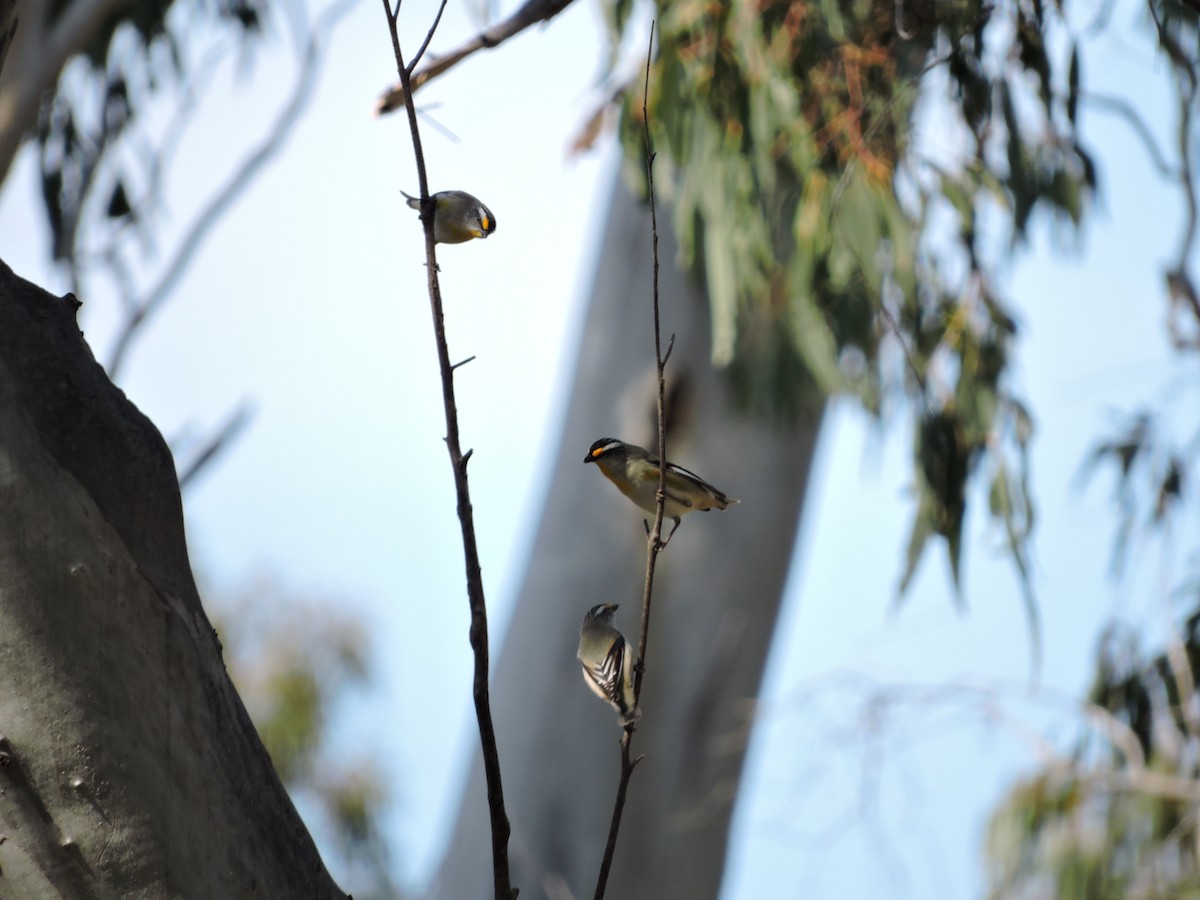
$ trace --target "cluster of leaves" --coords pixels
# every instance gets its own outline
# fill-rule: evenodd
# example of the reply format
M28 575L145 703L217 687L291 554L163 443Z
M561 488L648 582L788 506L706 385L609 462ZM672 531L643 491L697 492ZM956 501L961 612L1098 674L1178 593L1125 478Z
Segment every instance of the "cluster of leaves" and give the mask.
M1162 650L1150 656L1139 650L1137 630L1112 625L1102 642L1088 703L1107 729L1078 743L1067 765L1051 764L1013 788L992 819L988 846L992 897L1059 896L1168 898L1200 894L1200 705L1197 701L1197 676L1200 672L1200 570L1178 590L1176 601L1187 611L1177 634L1168 635ZM1195 417L1194 389L1180 393L1182 414L1169 403L1155 411L1139 411L1094 447L1082 472L1089 477L1098 469L1114 472L1118 523L1112 558L1118 577L1132 555L1136 537L1153 539L1194 517L1197 497L1190 487L1200 456L1200 422ZM1182 419L1185 435L1182 441L1171 438ZM1151 785L1141 773L1157 777Z
M42 199L51 235L53 259L75 269L82 220L89 203L103 204L104 215L117 226L140 225L140 237L152 245L152 231L141 215L161 188L154 175L161 169L157 159L126 159L128 172L123 173L113 151L165 82L183 83L196 62L188 57L188 43L199 33L231 34L243 46L259 37L266 9L264 0L230 0L186 6L163 0L141 0L123 17L114 19L97 31L75 63L83 72L62 71L56 90L43 101L35 134L41 175ZM150 177L130 178L133 171Z
M1200 671L1200 591L1192 592L1195 609L1183 626L1178 654L1163 652L1146 661L1138 651L1135 635L1111 631L1105 640L1089 700L1108 727L1080 741L1067 765L1051 765L1016 785L991 820L988 842L991 898L1042 896L1105 898L1173 898L1200 893L1200 822L1195 813L1200 784L1200 732L1197 728L1194 673Z
M1133 533L1142 530L1155 532L1168 525L1183 503L1185 484L1191 481L1191 473L1200 457L1200 422L1194 422L1195 432L1185 446L1178 446L1171 440L1169 420L1173 411L1165 409L1157 411L1144 410L1135 414L1111 437L1101 441L1093 448L1082 473L1088 478L1100 465L1112 469L1116 475L1116 501L1119 515L1117 533L1112 554L1115 575L1120 576L1129 557Z
M1062 16L1038 2L899 3L877 0L798 4L784 0L658 0L660 47L651 82L650 119L669 179L676 226L686 260L705 281L712 305L714 363L728 366L747 406L784 415L798 408L812 379L828 394L852 394L878 416L902 387L917 409L918 508L902 585L907 585L930 534L945 535L956 580L968 481L986 459L991 481L991 513L1004 525L1019 573L1026 575L1026 542L1032 522L1024 465L1032 419L1004 386L1016 324L991 286L1002 252L1023 238L1037 208L1077 225L1096 183L1094 167L1075 134L1080 62L1075 51L1063 66L1047 50L1047 35ZM930 160L911 136L920 95L948 90L955 123L946 127L963 152L951 163ZM623 131L630 161L641 159L641 98L631 89L623 100ZM1007 224L1007 240L983 239L979 222L988 215ZM625 28L630 3L618 0L610 7L617 35Z
M1100 736L1080 741L1066 766L1051 764L1014 787L993 817L989 838L991 896L999 898L1031 895L1166 898L1200 894L1200 706L1197 702L1197 675L1200 671L1200 577L1192 577L1174 597L1186 611L1178 632L1167 636L1156 655L1139 651L1137 631L1113 625L1102 643L1088 703L1107 728ZM1112 557L1115 576L1121 577L1139 538L1155 539L1185 530L1175 527L1193 520L1197 498L1191 486L1200 456L1200 429L1193 383L1171 391L1166 402L1131 414L1093 448L1081 471L1086 478L1101 470L1114 473L1118 521ZM1195 174L1189 161L1198 142L1194 118L1200 87L1200 11L1169 5L1150 11L1158 42L1171 65L1178 89L1179 169L1163 175L1179 182L1184 198L1185 219L1179 256L1167 272L1168 336L1179 353L1200 360L1200 308L1190 267L1198 232Z

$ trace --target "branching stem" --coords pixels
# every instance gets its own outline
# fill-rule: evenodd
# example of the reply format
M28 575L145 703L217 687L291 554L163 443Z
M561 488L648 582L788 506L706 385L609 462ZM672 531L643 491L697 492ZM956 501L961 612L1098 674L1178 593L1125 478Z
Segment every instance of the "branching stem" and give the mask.
M400 4L393 10L388 0L382 0L387 19L410 128L421 199L421 214L425 235L427 285L430 300L441 378L446 430L446 443L454 476L465 561L470 617L470 642L474 656L473 696L480 738L485 773L492 842L494 896L498 900L514 900L517 894L510 882L508 844L511 831L504 804L499 758L489 698L489 650L486 606L468 483L467 463L473 451L462 452L453 377L455 366L451 364L447 343L434 236L434 202L430 197L425 163L410 83L410 68L405 65L399 41L397 23ZM422 45L422 51L427 46L441 17L440 10Z
M652 21L646 63L643 100L643 116L649 205L651 214L653 271L652 278L654 339L657 376L657 405L659 480L655 518L647 537L647 562L643 596L641 626L634 675L634 706L638 708L644 674L655 568L658 556L666 545L661 536L665 508L666 468L665 365L674 345L674 334L670 339L666 355L662 350L660 321L658 236L653 175L654 154L650 135L647 99L655 28L656 23ZM606 890L631 775L643 757L631 758L631 742L636 726L632 721L625 725L620 743L620 774L608 836L593 900L602 900Z

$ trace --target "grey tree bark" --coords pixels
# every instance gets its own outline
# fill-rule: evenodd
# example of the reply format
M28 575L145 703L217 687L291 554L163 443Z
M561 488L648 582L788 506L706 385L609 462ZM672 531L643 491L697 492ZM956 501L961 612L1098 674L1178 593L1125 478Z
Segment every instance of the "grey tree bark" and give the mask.
M170 452L158 431L111 383L92 356L76 324L74 298L58 299L17 276L0 261L0 733L0 895L6 900L116 898L344 898L326 871L224 669L219 642L201 606L187 558L179 492Z
M675 332L676 346L668 364L669 458L694 470L743 503L726 511L692 514L659 560L641 709L632 752L646 756L633 775L607 896L623 900L715 897L720 889L731 812L742 770L750 701L757 693L790 562L823 406L816 386L808 388L801 421L773 425L738 411L722 375L711 367L708 305L702 291L675 265L677 244L668 232L660 238L663 339ZM620 770L616 715L587 691L574 658L583 612L598 602L619 602L619 625L636 646L645 560L643 515L583 461L591 441L607 435L654 447L656 431L651 288L651 249L649 213L618 184L605 231L549 497L539 525L514 617L497 660L492 694L512 837L513 878L523 900L592 897ZM489 896L490 851L482 769L477 758L470 772L452 838L434 892L446 900Z

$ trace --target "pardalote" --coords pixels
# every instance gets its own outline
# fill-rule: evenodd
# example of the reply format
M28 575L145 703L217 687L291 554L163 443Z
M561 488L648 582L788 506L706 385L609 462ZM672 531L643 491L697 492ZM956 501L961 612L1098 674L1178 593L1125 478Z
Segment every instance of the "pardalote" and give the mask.
M618 605L605 603L595 606L588 611L583 620L577 656L581 664L585 681L595 694L608 702L617 711L622 727L637 719L641 712L635 706L633 678L634 653L623 635L611 622Z
M496 220L488 207L472 195L463 191L451 190L434 193L431 198L435 204L434 221L434 237L436 243L455 244L478 238L486 239L496 228ZM421 207L420 198L409 195L402 191L408 206L419 211Z
M601 472L640 508L652 514L656 511L660 464L646 449L611 438L603 438L593 443L583 462L597 464ZM689 470L668 462L666 475L664 516L674 521L673 535L683 515L698 510L723 509L740 501L726 497L724 493Z

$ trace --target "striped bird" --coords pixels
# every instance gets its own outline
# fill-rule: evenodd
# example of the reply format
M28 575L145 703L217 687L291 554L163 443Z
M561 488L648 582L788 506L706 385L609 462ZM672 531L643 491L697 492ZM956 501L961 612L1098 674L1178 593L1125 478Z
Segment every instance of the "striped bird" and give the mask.
M635 706L633 679L634 654L624 636L611 622L618 604L598 604L590 609L583 619L577 656L581 664L585 682L595 694L608 702L617 711L621 726L630 724L640 716L640 710Z
M642 447L625 443L614 438L601 438L592 444L583 463L596 463L601 472L624 494L643 510L652 513L656 512L660 465L659 460ZM697 510L723 509L740 501L726 497L724 493L689 470L669 462L667 467L664 516L673 520L672 535L680 523L682 516Z

